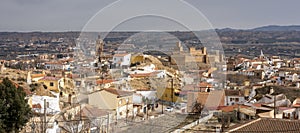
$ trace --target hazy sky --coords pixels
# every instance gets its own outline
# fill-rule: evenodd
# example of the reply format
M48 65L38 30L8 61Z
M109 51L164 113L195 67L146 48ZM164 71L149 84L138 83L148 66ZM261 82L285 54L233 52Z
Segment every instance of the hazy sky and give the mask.
M0 0L0 31L80 31L92 16L100 10L114 1L115 0ZM214 28L224 28L228 27L233 28L252 28L267 25L296 25L300 24L300 18L297 13L300 13L300 7L299 9L300 1L298 0L222 0L185 0L187 2L195 7L203 13L211 23ZM181 12L179 9L173 13ZM170 5L162 5L167 7ZM132 6L138 6L137 4Z

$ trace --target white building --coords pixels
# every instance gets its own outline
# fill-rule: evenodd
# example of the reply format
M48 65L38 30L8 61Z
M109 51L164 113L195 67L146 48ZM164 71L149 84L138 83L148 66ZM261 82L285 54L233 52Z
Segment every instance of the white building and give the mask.
M130 66L130 64L131 54L125 53L123 54L115 54L113 58L113 65L118 68L123 67L121 68L126 68Z

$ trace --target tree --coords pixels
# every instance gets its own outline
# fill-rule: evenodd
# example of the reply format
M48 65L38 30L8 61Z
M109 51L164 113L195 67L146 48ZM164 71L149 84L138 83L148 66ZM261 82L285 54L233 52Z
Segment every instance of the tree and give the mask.
M10 80L8 78L4 78L2 82L0 84L0 132L19 132L25 124L29 121L31 113L31 110L28 104L27 105L27 100L25 99L26 95L22 87L19 86L15 84Z

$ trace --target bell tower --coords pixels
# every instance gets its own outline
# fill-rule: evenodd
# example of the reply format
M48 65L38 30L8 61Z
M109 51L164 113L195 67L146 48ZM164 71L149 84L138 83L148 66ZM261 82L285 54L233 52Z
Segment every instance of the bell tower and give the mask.
M96 41L96 55L98 59L98 62L101 62L102 60L103 55L103 51L104 43L99 34L98 37Z

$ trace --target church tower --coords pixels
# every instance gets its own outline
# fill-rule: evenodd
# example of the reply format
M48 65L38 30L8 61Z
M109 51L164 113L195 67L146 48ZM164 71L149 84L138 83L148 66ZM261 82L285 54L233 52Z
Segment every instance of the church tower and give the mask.
M100 36L101 35L98 35L98 39L96 41L96 55L98 59L98 62L101 62L102 61L103 53L104 43Z
M265 57L262 50L261 49L261 53L259 57L261 59L265 59Z

